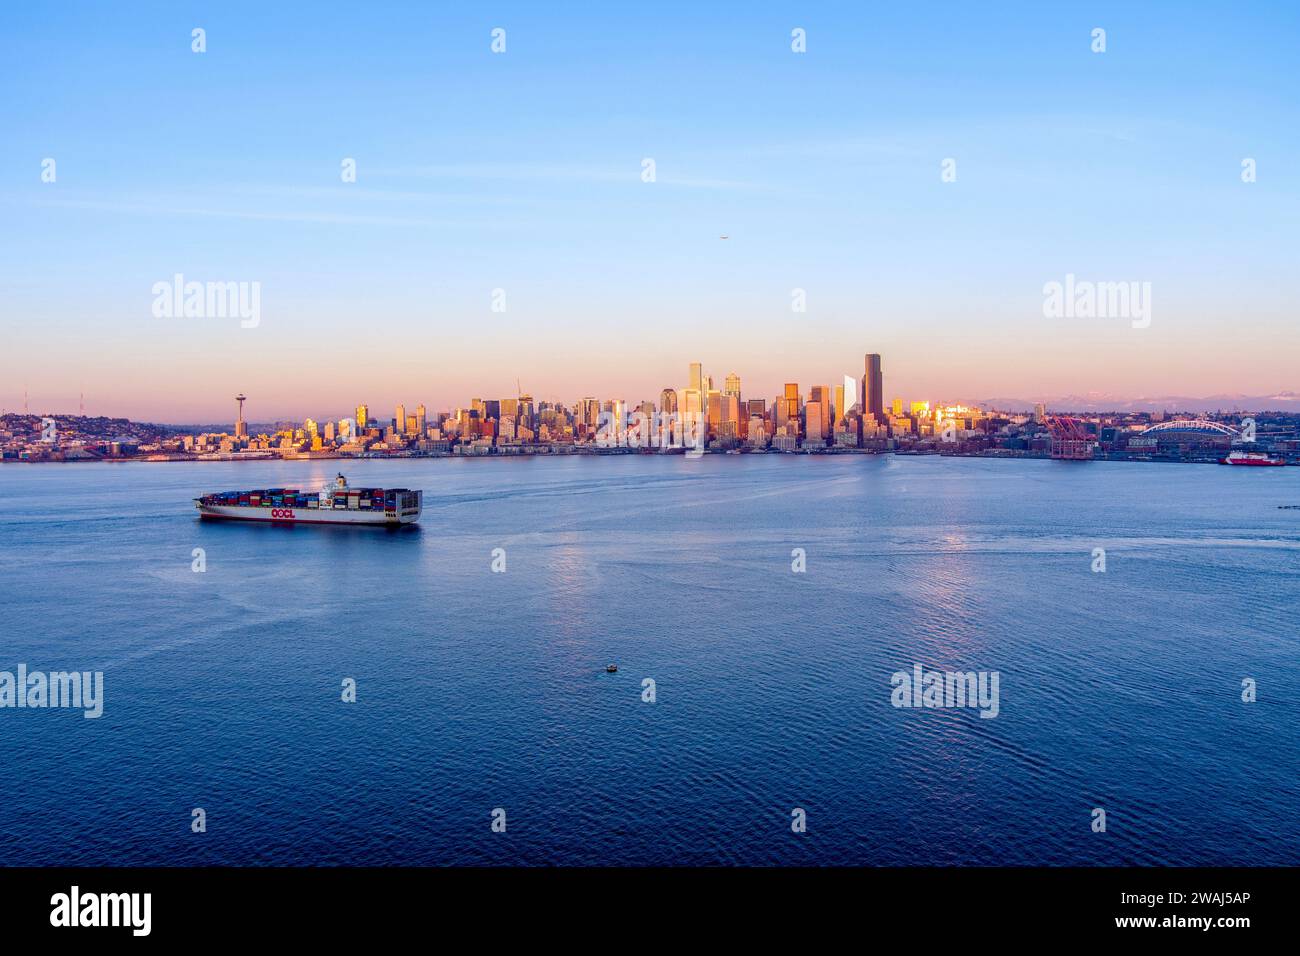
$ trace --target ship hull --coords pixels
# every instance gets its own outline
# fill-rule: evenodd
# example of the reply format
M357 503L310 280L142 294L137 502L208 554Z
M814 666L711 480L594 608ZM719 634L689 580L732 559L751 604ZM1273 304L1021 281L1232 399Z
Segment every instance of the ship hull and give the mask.
M412 513L361 511L337 509L271 508L236 506L197 505L200 519L211 521L245 521L285 525L312 524L384 527L397 527L415 524L420 518L419 510Z
M1231 466L1260 467L1274 467L1285 466L1286 462L1281 460L1269 459L1239 459L1221 458L1218 463Z

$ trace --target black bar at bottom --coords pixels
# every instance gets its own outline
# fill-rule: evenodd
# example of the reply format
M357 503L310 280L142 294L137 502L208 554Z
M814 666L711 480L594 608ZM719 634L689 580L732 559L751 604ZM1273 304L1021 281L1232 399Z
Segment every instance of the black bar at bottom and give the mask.
M1184 939L1193 934L1230 944L1244 933L1285 929L1295 869L1219 868L1137 869L1011 868L656 869L250 868L0 869L0 922L6 940L35 935L87 942L112 938L213 943L285 939L293 942L393 939L414 933L476 927L487 934L585 932L605 924L655 934L688 923L732 940L762 935L775 923L821 935L832 927L871 938L893 930L959 942L961 926L996 932L999 939L1108 935ZM70 925L116 921L119 926ZM143 896L148 893L147 936Z

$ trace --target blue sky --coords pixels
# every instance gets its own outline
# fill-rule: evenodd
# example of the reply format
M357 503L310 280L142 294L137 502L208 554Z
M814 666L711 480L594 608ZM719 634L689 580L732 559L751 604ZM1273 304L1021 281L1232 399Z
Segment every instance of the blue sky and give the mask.
M747 392L770 398L785 381L834 384L870 350L884 354L887 398L1035 397L1095 391L1127 395L1265 393L1300 388L1296 263L1300 234L1299 9L1284 4L729 4L705 11L673 2L596 11L586 4L119 4L9 5L0 14L0 212L5 351L0 360L0 406L14 410L29 387L34 410L73 410L83 388L92 412L175 421L229 418L229 396L244 389L255 418L340 414L358 401L449 406L524 390L567 403L584 394L640 400L685 383L687 362L700 360L717 381L736 370ZM1070 272L1084 279L1152 283L1152 322L1044 318L1042 286ZM188 279L261 283L259 327L219 318L160 319L151 314L151 286L179 272ZM792 28L807 30L807 53L790 52ZM207 53L191 52L192 28L207 30ZM791 289L806 289L807 313L791 312ZM1242 158L1257 161L1258 182L1241 182ZM40 182L43 158L57 160L57 182ZM1092 28L1106 29L1106 53L1090 51ZM506 53L491 53L491 30L506 29ZM343 158L357 160L357 182L340 181ZM943 159L956 160L956 182L940 181ZM642 159L655 159L656 182L641 181ZM505 289L506 312L491 311L492 289Z

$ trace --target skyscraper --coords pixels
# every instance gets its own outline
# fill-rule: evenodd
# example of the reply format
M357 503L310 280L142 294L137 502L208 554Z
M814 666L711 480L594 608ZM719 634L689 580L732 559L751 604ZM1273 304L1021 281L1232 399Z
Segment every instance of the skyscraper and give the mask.
M722 423L721 432L724 437L731 438L740 437L740 399L738 394L732 394L724 392L722 396Z
M627 414L627 402L621 398L610 402L610 408L613 433L616 437L619 446L627 444L625 439L628 419Z
M406 426L406 414L404 404L397 404L394 423L397 434L403 434Z
M369 417L368 406L365 404L359 404L356 409L356 427L358 434L363 434L368 427Z
M704 392L704 387L701 363L690 363L689 370L689 388L701 394Z
M882 425L885 421L883 395L883 378L880 354L870 353L865 355L864 393L865 411L875 416L876 422Z
M816 401L811 401L806 405L807 417L805 439L806 445L819 445L824 442L826 421L823 417L823 403Z
M663 447L670 447L677 443L681 435L680 424L676 417L678 412L678 394L676 390L670 387L662 390L660 397L660 416L655 434L655 439L658 446Z
M683 407L681 408L682 420L696 422L702 421L704 412L703 397L700 391L693 389L686 389L683 398Z
M740 377L734 372L726 376L724 387L723 394L729 396L734 396L739 399L741 392L741 386Z
M723 410L722 393L715 389L709 389L707 393L707 402L706 407L708 430L709 437L714 437L722 434Z
M808 417L807 432L808 438L825 438L829 435L830 421L830 390L828 386L811 386L808 403L809 410L816 408L816 427L814 425L812 416Z
M802 411L802 401L797 383L785 383L783 396L778 401L778 414L777 421L778 425L788 425L793 422L798 429Z

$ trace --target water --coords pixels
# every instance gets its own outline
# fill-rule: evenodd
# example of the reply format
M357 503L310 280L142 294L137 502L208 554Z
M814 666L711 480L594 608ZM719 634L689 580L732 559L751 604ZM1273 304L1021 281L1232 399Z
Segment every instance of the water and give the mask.
M887 457L708 457L701 461L649 458L0 466L0 669L103 670L107 702L98 721L71 710L0 710L0 864L1300 864L1299 635L1300 514L1300 469ZM354 483L425 488L425 516L416 532L199 523L189 501L198 492L264 486L318 487L341 465ZM1000 672L1000 713L892 708L889 675L914 665ZM1258 681L1258 702L1241 702L1242 678ZM190 832L193 807L206 809L207 833ZM506 549L507 572L490 572L491 549ZM1092 808L1107 810L1107 833L1091 832ZM806 549L807 573L791 573L793 548ZM807 811L807 833L790 831L794 807ZM206 573L191 571L192 548L206 549ZM491 811L505 808L507 832L491 832ZM340 701L346 677L357 680L358 702ZM1090 571L1096 547L1106 549L1107 572ZM645 677L656 681L656 703L640 700Z

